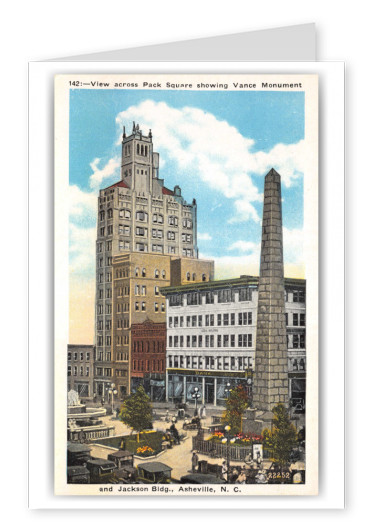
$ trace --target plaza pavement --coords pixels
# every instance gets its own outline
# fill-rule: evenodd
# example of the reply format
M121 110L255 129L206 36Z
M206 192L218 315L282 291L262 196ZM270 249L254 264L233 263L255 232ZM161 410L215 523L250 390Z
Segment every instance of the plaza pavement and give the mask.
M146 461L135 456L134 461L135 466L142 462L153 462L155 461L164 463L172 468L172 478L179 479L186 474L191 473L192 463L192 437L197 434L197 430L182 430L183 420L178 420L175 424L179 432L184 438L179 445L175 445L170 449L168 449L158 456ZM115 435L129 435L131 430L120 421L109 416L107 416L102 419L105 424L113 425L115 429ZM107 459L108 454L117 450L105 448L94 443L89 445L92 450L92 457ZM164 420L153 421L153 428L159 430L165 430L171 426L171 419L168 423ZM206 460L213 464L221 464L224 458L213 458L199 453L199 460ZM245 463L232 461L231 460L230 465L239 468ZM208 426L211 422L211 417L202 420L202 426ZM268 467L269 463L265 461L263 466ZM173 411L169 410L170 414Z

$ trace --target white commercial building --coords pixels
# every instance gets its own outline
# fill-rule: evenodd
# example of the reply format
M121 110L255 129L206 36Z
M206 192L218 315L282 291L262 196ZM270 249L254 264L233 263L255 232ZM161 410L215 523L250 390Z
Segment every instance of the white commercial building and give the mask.
M243 276L236 279L214 281L196 284L170 287L161 290L167 301L167 340L166 359L167 399L172 401L193 402L196 388L200 396L200 403L219 405L223 404L228 390L240 384L244 385L250 396L253 376L256 335L258 291L258 277ZM306 368L305 341L305 281L298 279L286 279L286 315L289 373L290 399L295 403L305 403L305 372Z

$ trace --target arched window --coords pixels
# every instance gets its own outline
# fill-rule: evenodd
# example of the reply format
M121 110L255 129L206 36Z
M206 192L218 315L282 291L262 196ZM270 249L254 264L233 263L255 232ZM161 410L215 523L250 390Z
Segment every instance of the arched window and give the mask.
M148 153L148 149L146 145L145 147L145 155L146 157Z
M139 275L139 269L137 266L135 269L135 276L138 277Z
M206 276L204 273L202 276L202 281L206 281Z
M155 269L155 278L159 278L160 273L158 269Z
M166 271L164 270L162 270L162 278L165 279L166 277Z
M141 154L140 153L140 146L141 145L137 144L137 155Z
M197 274L193 273L192 278L193 281L197 280L196 279L196 275Z
M145 277L146 275L146 270L144 267L142 270L142 277Z
M190 274L191 273L187 272L186 277L187 281L191 281L190 280L191 276L190 278Z

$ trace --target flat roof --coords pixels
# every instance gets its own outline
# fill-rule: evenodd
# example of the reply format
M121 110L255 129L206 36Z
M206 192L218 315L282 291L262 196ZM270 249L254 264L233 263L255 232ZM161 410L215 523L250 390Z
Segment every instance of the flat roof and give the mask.
M170 471L173 469L172 468L165 464L160 462L151 462L149 463L145 463L137 464L138 468L145 470L152 473L155 472L159 472Z
M247 275L243 275L237 278L216 280L203 282L179 285L176 286L160 287L160 292L167 295L171 293L193 291L206 291L209 289L216 289L232 287L239 287L252 285L258 287L259 277ZM305 287L306 283L306 279L285 278L285 286L300 287Z

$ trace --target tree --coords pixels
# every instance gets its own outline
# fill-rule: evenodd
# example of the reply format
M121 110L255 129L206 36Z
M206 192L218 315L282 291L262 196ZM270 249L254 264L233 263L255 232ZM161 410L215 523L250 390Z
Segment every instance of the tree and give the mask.
M137 442L139 442L139 433L152 425L152 404L142 385L140 385L135 392L126 397L120 410L119 416L122 422L137 432Z
M273 455L273 459L278 465L282 467L288 464L290 458L290 454L297 441L297 432L295 426L290 421L288 415L288 411L283 404L279 404L272 409L274 416L272 423L272 430L264 429L262 433L264 448L272 451Z
M244 412L248 406L248 398L246 390L240 385L231 390L229 395L226 401L226 409L223 415L223 421L231 427L231 433L235 434L242 431L242 417Z

